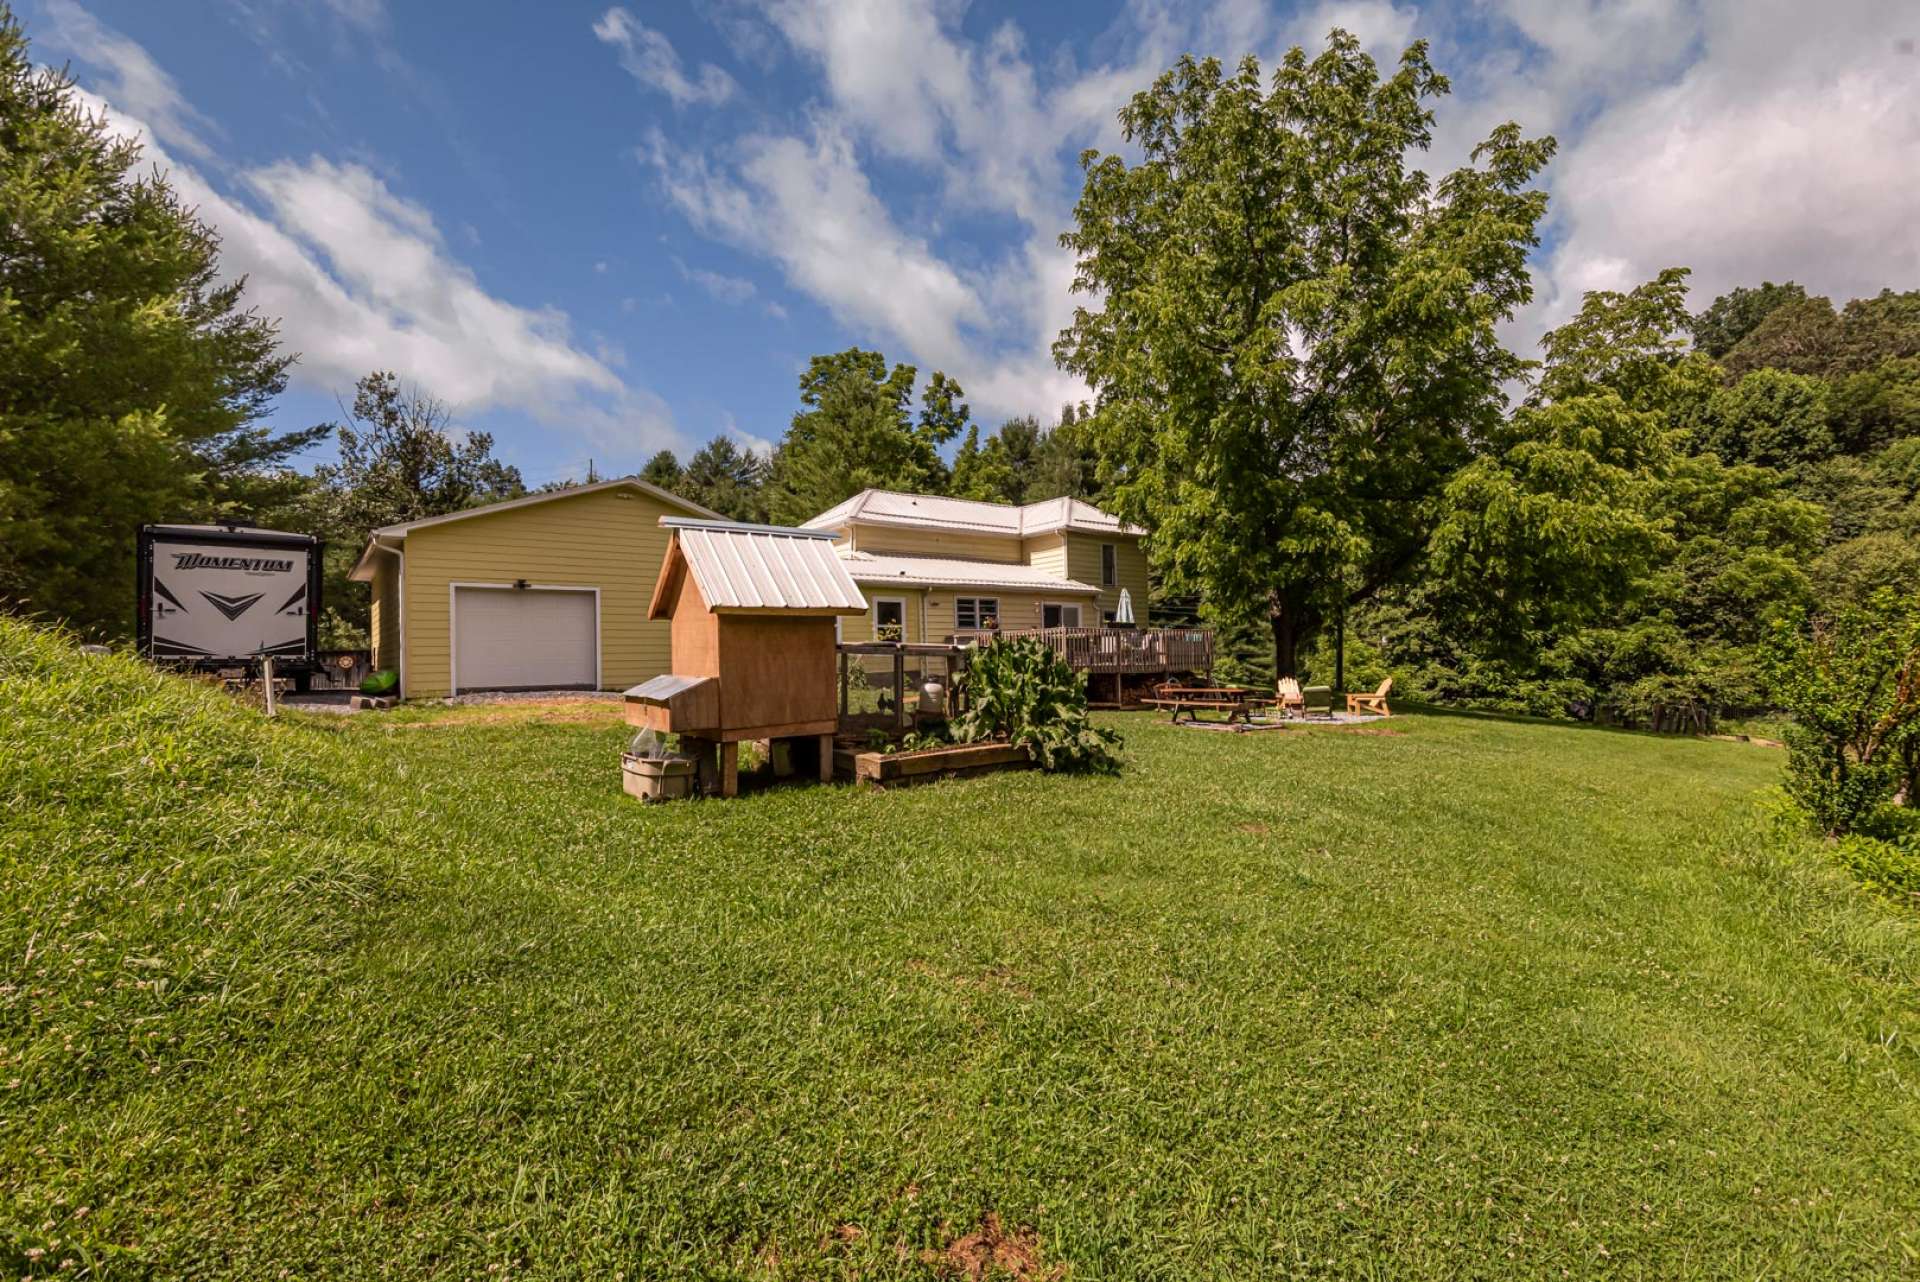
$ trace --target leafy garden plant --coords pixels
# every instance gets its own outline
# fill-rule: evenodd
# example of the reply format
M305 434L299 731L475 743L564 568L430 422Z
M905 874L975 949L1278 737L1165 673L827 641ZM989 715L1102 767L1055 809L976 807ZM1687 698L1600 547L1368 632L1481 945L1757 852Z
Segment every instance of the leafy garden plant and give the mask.
M1880 589L1864 605L1842 607L1812 620L1805 629L1779 625L1768 645L1767 660L1776 702L1790 714L1788 790L1828 836L1842 836L1869 822L1886 804L1912 805L1920 774L1920 597Z
M1118 733L1090 723L1084 687L1076 674L1051 648L1032 638L1000 639L980 648L969 667L968 684L971 701L968 711L950 724L954 735L960 741L1000 739L1024 748L1035 763L1047 771L1110 770L1117 767Z

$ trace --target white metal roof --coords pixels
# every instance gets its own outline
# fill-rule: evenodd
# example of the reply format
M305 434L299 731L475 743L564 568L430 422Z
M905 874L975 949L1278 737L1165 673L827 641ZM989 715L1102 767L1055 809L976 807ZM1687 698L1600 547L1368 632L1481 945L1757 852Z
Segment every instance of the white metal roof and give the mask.
M956 559L884 555L856 552L845 554L842 561L855 581L873 587L892 586L946 588L983 588L1063 595L1097 595L1100 589L1086 583L1053 577L1040 567Z
M1131 536L1145 532L1082 500L1060 497L1020 506L873 489L867 489L804 523L807 529L829 529L859 523L956 530L1030 537L1063 529Z
M868 608L864 596L833 548L831 537L817 531L735 523L662 518L660 523L672 530L703 599L711 610L789 611L815 613L862 613Z

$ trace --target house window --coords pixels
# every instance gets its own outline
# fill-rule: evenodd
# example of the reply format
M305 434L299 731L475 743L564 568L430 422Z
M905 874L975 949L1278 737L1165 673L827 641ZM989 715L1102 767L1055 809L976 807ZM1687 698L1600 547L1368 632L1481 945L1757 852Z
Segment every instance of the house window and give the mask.
M1115 545L1108 543L1101 545L1101 586L1113 586L1117 584L1117 557Z
M1081 605L1050 603L1042 605L1042 620L1044 628L1077 628L1081 626Z
M955 599L955 625L957 630L990 630L998 628L1000 611L997 598L973 598L961 597Z
M876 598L873 607L874 636L876 640L889 641L903 641L905 637L905 600Z

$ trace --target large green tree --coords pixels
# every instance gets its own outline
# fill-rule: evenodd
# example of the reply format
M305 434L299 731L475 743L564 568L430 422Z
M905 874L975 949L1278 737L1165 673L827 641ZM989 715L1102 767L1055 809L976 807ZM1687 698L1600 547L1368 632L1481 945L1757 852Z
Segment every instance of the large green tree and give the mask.
M938 448L961 434L971 416L958 383L936 371L922 389L918 419L911 408L918 370L908 364L889 365L882 353L855 348L835 354L814 357L800 379L801 408L772 461L767 503L772 520L797 524L868 487L944 494L950 478Z
M526 492L519 470L493 457L493 438L486 432L456 431L450 408L425 390L407 385L392 371L375 371L359 379L346 422L335 427L337 459L316 469L313 488L294 511L306 527L324 535L328 543L323 599L329 611L325 626L330 644L362 644L368 613L367 593L346 578L371 532L382 526L421 519L522 495Z
M950 492L956 497L1019 505L1058 494L1041 492L1038 471L1041 450L1045 437L1035 416L1023 415L1008 420L982 444L977 427L969 428L964 442L954 459Z
M1635 583L1667 548L1666 530L1655 510L1658 490L1678 451L1674 411L1695 405L1714 390L1712 366L1685 353L1685 272L1675 268L1631 292L1599 291L1587 295L1577 316L1544 337L1545 365L1527 402L1479 442L1479 455L1447 482L1425 566L1441 582L1451 630L1508 656L1523 657L1560 633L1616 610L1632 596Z
M1701 409L1696 428L1696 444L1730 462L1747 462L1787 471L1815 463L1832 455L1836 448L1831 426L1828 385L1819 379L1768 367L1751 371L1734 384L1716 390Z
M682 467L673 451L663 449L653 455L638 474L639 479L671 491L676 489L683 475Z
M137 527L146 522L256 516L255 507L286 498L285 461L325 435L325 429L277 434L261 423L292 359L278 350L274 323L244 308L244 281L220 277L218 238L177 196L161 173L141 169L141 147L86 110L65 73L34 67L20 23L0 4L0 603L11 609L63 619L89 635L123 636L132 625L131 571Z
M1108 501L1099 472L1100 457L1091 420L1080 405L1068 402L1062 408L1055 425L1043 433L1035 448L1031 466L1032 474L1027 486L1029 498L1037 500L1064 496L1081 499L1101 505Z
M994 503L1018 502L1012 495L1018 491L1020 481L999 444L998 436L989 437L985 445L981 444L979 426L971 425L952 463L949 490L954 497Z
M1474 152L1473 163L1434 182L1411 162L1432 141L1434 101L1449 90L1418 42L1385 77L1351 34L1335 30L1319 57L1291 49L1268 83L1251 57L1230 74L1216 61L1185 58L1120 111L1121 127L1139 160L1088 152L1074 228L1061 239L1079 258L1074 288L1099 300L1079 308L1054 353L1096 391L1095 429L1118 510L1146 527L1171 591L1199 591L1226 608L1258 608L1269 621L1279 671L1294 672L1298 646L1331 616L1403 577L1424 555L1444 487L1503 418L1503 386L1526 368L1499 340L1496 328L1532 296L1526 264L1547 199L1530 185L1553 151L1552 140L1527 140L1515 124L1499 126Z
M1728 392L1715 365L1685 342L1685 270L1671 269L1632 291L1591 293L1574 319L1545 337L1546 362L1532 393L1477 460L1451 482L1427 577L1359 625L1390 634L1393 658L1417 674L1422 692L1540 713L1602 716L1658 727L1702 729L1724 708L1752 708L1764 700L1756 648L1767 620L1804 609L1810 600L1809 567L1827 524L1821 508L1794 495L1783 472L1687 449L1711 406Z
M375 371L359 380L346 423L336 426L337 459L315 470L338 524L361 540L376 527L444 514L526 493L519 471L493 457L493 437L486 432L455 431L450 407L421 388L407 386L392 371Z
M1738 287L1717 298L1704 310L1692 318L1689 326L1698 350L1716 360L1722 358L1749 334L1773 311L1786 304L1804 302L1807 296L1803 287L1790 281L1784 284L1765 282L1756 287Z

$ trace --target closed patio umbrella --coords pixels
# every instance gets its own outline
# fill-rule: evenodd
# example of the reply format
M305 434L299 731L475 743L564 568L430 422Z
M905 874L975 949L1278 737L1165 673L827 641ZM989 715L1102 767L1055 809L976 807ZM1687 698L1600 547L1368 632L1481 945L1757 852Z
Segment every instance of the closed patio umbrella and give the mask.
M1115 624L1121 626L1133 626L1135 621L1130 591L1123 588L1120 594L1115 615Z

